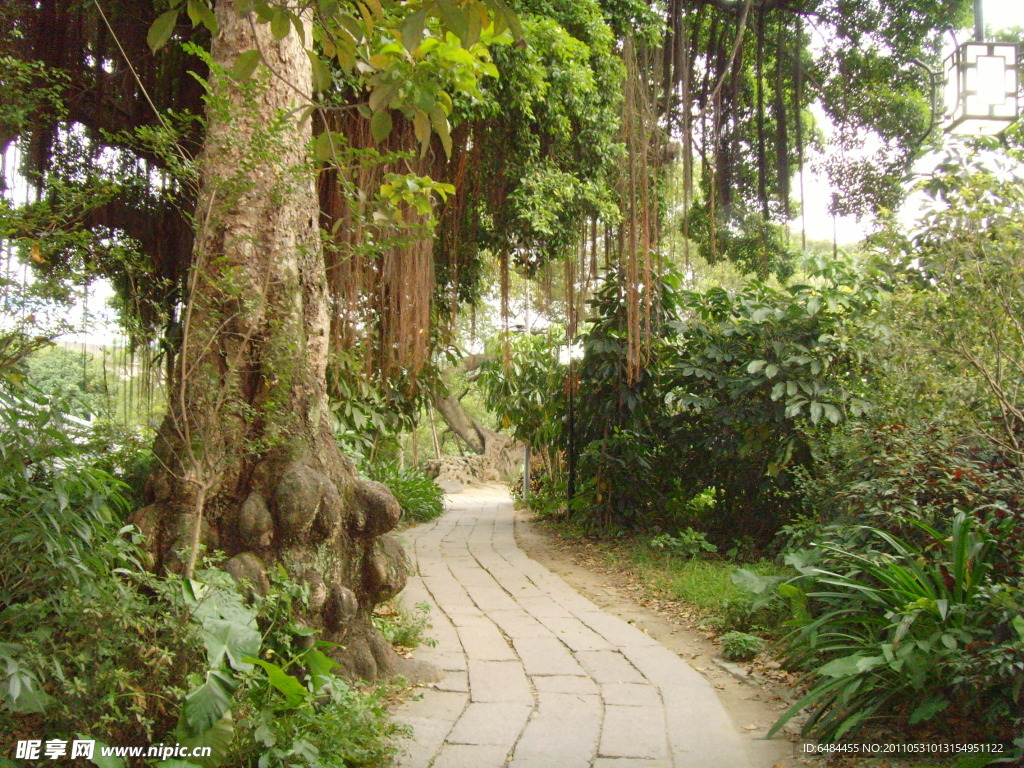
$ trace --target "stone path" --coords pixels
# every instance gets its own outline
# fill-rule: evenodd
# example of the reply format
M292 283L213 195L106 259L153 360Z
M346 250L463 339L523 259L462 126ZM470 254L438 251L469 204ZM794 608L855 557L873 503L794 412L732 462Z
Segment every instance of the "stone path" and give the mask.
M405 604L428 603L436 646L419 648L415 656L444 670L444 678L398 709L397 719L411 726L414 734L400 763L403 768L743 768L749 764L737 733L708 682L672 652L626 622L607 614L519 549L514 538L513 508L506 495L449 497L449 511L440 519L403 533L419 574L402 593Z

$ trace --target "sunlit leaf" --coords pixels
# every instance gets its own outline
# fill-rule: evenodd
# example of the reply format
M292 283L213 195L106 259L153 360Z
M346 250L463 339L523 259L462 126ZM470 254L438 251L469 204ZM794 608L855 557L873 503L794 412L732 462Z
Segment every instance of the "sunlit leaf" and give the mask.
M414 51L420 44L423 38L424 31L427 15L427 8L422 8L408 16L401 24L401 33L402 43L409 52Z
M250 79L260 63L261 57L259 50L255 49L251 49L240 54L236 58L231 70L231 76L240 83Z
M164 13L159 16L150 27L147 34L147 42L152 51L155 52L164 46L172 35L176 25L180 11L180 9L175 9Z
M371 120L371 134L376 144L383 143L388 137L392 130L392 118L389 109L384 108L375 113Z

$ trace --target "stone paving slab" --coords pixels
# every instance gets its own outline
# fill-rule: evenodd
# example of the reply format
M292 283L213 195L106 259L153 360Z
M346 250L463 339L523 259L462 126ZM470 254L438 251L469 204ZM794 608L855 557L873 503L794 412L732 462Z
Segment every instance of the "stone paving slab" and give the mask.
M436 646L418 649L415 656L445 671L440 681L398 709L395 718L413 728L400 768L747 768L750 764L737 733L708 682L671 651L626 622L602 611L546 568L526 556L515 543L513 507L507 497L478 498L457 496L448 498L448 511L440 519L406 531L404 537L418 573L401 597L406 605L429 604Z

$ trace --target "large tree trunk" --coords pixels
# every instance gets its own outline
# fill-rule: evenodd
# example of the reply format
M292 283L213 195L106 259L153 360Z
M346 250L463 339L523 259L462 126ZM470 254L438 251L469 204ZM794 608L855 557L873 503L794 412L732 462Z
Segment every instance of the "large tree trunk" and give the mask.
M202 156L195 243L183 319L184 334L170 395L170 408L155 447L160 466L149 483L151 502L136 518L150 535L159 565L189 573L195 566L198 545L227 554L226 570L263 591L270 566L283 564L292 578L310 585L310 607L300 620L322 631L321 638L344 645L339 659L350 674L368 677L396 671L399 660L370 622L374 605L398 592L406 583L405 557L398 542L385 534L399 521L399 506L384 486L358 479L351 461L339 452L330 427L325 374L328 352L329 305L318 228L318 204L306 152L311 127L294 112L311 99L311 65L296 31L275 42L268 25L238 18L232 0L217 0L216 13L220 29L211 46L214 63L229 72L238 54L258 47L266 64L248 84L213 74L208 108L208 132Z
M522 464L522 447L508 436L485 427L467 413L458 398L448 393L435 392L431 392L432 403L450 429L469 446L476 456L466 457L444 457L426 462L425 467L427 473L440 481L463 483L475 481L494 481L504 478L511 478ZM475 370L485 358L481 355L470 355L462 362L463 372Z

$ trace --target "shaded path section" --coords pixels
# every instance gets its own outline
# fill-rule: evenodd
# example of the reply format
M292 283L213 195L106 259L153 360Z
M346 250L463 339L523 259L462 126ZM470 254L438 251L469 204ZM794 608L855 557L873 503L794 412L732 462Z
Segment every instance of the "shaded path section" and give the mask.
M403 768L739 768L749 764L737 733L708 682L672 652L632 626L595 606L545 567L527 557L515 543L513 508L508 496L496 491L492 496L449 496L449 511L438 520L404 532L418 573L402 594L404 604L429 603L436 646L419 648L415 656L444 670L443 680L397 710L396 719L411 726L414 734L400 763Z

